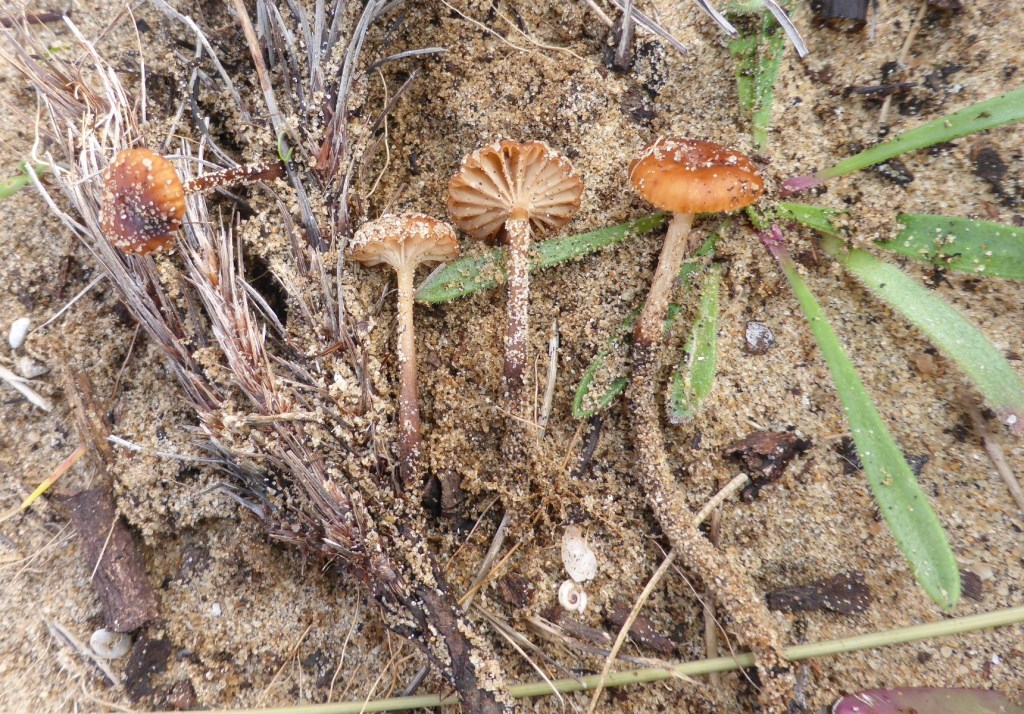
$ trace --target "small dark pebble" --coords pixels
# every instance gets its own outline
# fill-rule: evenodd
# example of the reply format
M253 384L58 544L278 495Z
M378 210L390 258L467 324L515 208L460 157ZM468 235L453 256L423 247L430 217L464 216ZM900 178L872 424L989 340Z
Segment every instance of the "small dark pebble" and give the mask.
M929 455L925 454L920 455L910 455L906 456L906 460L915 476L920 476L923 469L930 459Z
M164 706L171 711L186 711L198 709L198 702L194 688L190 680L183 679L178 681L168 689L164 702Z
M530 582L524 578L514 575L508 575L498 581L497 585L499 597L514 611L529 608L534 598L534 589Z
M964 596L979 602L982 598L983 582L977 573L970 571L960 570L961 584L961 591Z
M1003 195L1003 180L1007 172L1007 165L992 146L982 146L971 152L971 157L974 167L974 173L989 185L994 193L998 195Z
M875 172L887 179L900 186L904 186L908 185L914 181L914 175L906 165L900 159L892 159L874 167Z
M745 348L747 352L751 354L762 355L767 353L776 342L776 338L768 325L764 323L756 321L748 321L746 325L745 336Z
M932 659L932 654L924 651L920 651L917 655L917 659L919 663L924 664Z
M800 586L783 588L769 592L767 596L768 606L770 610L789 612L812 611L827 611L842 614L856 614L866 610L871 600L871 594L862 573L854 571L811 582Z
M741 500L748 502L755 500L763 487L779 478L793 458L806 452L813 443L809 440L800 438L791 432L771 432L763 431L753 433L727 447L725 452L728 457L743 464L749 471L751 482L744 489L741 495Z
M651 620L643 614L639 614L630 627L629 634L634 641L647 647L664 656L669 656L675 654L677 647L677 643L659 632ZM615 600L606 613L606 621L610 627L618 629L625 623L632 609L632 604L619 600Z

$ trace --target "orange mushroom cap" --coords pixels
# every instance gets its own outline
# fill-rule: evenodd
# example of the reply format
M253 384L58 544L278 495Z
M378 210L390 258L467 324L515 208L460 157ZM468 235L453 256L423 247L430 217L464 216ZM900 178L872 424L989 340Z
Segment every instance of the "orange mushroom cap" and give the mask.
M167 159L144 148L124 150L116 156L106 171L101 210L101 229L117 249L130 253L145 254L167 248L173 243L176 231L180 228L185 211L185 189L173 166Z
M371 266L386 264L397 271L402 265L440 262L458 258L459 250L455 231L447 224L424 214L409 213L405 214L389 214L361 226L350 240L347 247L348 257L364 265Z
M504 225L510 218L528 218L534 234L548 235L560 229L579 209L583 185L569 161L542 141L520 142L505 140L477 150L465 158L458 173L450 180L448 210L457 227L475 239L491 242L503 231Z
M663 138L651 143L629 166L629 175L632 186L646 200L661 209L675 213L714 213L739 209L754 203L762 195L764 184L753 162L744 155L711 142L676 138Z

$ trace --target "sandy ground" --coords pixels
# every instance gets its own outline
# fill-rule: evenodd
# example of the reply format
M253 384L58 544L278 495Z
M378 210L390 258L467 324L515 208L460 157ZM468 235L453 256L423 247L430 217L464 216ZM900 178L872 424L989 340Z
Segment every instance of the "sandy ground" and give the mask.
M0 710L55 711L275 706L380 697L400 692L423 661L413 647L385 631L363 584L301 553L272 544L233 502L209 490L221 477L191 463L119 451L116 485L119 507L140 541L165 620L141 635L161 654L156 674L142 675L124 658L111 666L128 685L115 688L51 630L58 625L85 642L103 618L62 507L47 498L0 525ZM583 232L643 215L648 209L625 187L624 166L635 151L657 136L677 133L749 149L725 41L691 3L642 3L690 49L684 56L641 37L640 62L634 75L611 74L601 62L607 30L583 3L411 3L386 53L426 46L447 47L447 54L420 63L422 74L388 121L388 150L360 190L366 216L391 205L443 217L446 184L464 154L498 137L542 139L569 155L586 184L582 208L566 231ZM792 430L812 446L752 503L731 502L724 510L720 534L765 591L859 569L871 590L870 606L857 616L819 612L775 615L789 643L809 642L941 619L943 615L915 585L884 527L862 475L845 473L836 446L847 429L826 369L779 271L745 227L724 240L719 255L728 268L723 290L718 380L703 413L690 426L666 428L690 502L697 509L740 468L724 458L727 445L757 429ZM590 471L570 477L587 431L571 415L572 396L585 367L628 311L642 302L661 241L657 234L533 277L531 353L542 376L550 327L556 321L561 343L554 406L533 488L510 505L522 521L538 520L497 579L526 588L526 602L511 607L498 581L480 599L525 633L524 617L552 606L564 575L558 549L566 524L583 525L600 563L583 623L610 630L605 616L615 598L632 602L661 560L656 528L636 487L626 414L620 401L607 412ZM982 575L980 596L963 599L954 616L1020 605L1024 591L1024 520L968 427L961 374L941 357L925 372L914 361L930 348L923 338L815 251L811 235L792 234L807 276L906 454L929 457L919 477L964 569ZM188 429L195 422L156 350L101 282L54 324L31 334L23 350L0 349L0 363L11 369L24 356L50 368L33 385L56 406L46 415L5 386L0 393L0 510L16 505L78 445L61 384L60 365L68 361L89 373L118 435L151 449L192 455ZM437 521L433 537L456 589L466 587L501 518L493 496L511 490L497 478L503 290L417 311L427 460L435 472L447 468L463 478L462 529ZM883 64L896 60L920 3L882 2L876 39L814 27L804 4L793 14L813 53L801 63L790 51L782 66L765 170L770 192L783 177L819 168L878 138L880 105L843 89L881 83ZM903 187L873 171L835 180L815 202L852 210L858 241L889 234L896 211L934 212L1024 223L1024 126L903 157L915 180ZM994 0L978 0L953 17L929 10L899 80L923 84L888 113L892 133L1020 85L1024 50L1010 28L1024 26L1024 9ZM1024 696L1024 628L1011 628L815 661L801 670L810 712L860 688L894 685L975 686ZM27 190L0 204L0 314L4 331L16 316L42 323L97 275L91 257ZM936 291L974 321L1022 369L1021 288L1013 283L948 274ZM702 611L689 584L676 572L655 592L644 611L658 631L679 644L672 659L705 657ZM0 75L2 175L12 175L32 140L33 97L6 66ZM705 682L662 684L605 694L601 711L706 710ZM383 369L375 379L385 395L394 381L393 305L388 301L367 341ZM144 46L159 73L182 72L166 45L166 20L145 8ZM369 316L386 283L383 273L353 268L353 319ZM971 153L989 145L1006 164L1003 197L977 175ZM739 675L723 675L716 710L750 711L752 689ZM569 672L599 672L603 660L530 636ZM392 94L411 67L399 64L366 78L368 111L383 106L382 80ZM747 320L768 323L778 342L763 356L742 349ZM490 630L511 680L533 680L537 673ZM87 36L97 37L110 8L82 4L73 15ZM990 420L1014 470L1024 472L1023 445ZM80 465L60 482L67 491L86 485L92 470ZM237 40L229 15L211 18L224 42ZM53 46L67 40L65 30L39 29ZM536 700L523 709L561 710L557 700ZM366 56L380 56L381 35L372 33ZM630 656L665 656L631 643ZM437 691L441 683L432 675L421 691Z

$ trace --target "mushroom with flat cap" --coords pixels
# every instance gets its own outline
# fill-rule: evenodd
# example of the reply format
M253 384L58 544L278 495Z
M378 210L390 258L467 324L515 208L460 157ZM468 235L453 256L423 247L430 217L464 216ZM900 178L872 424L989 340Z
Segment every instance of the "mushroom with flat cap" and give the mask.
M455 232L449 225L425 215L410 213L384 216L361 226L347 245L347 253L350 258L366 266L388 265L396 271L398 286L398 345L397 350L400 374L399 415L399 463L401 482L406 489L416 480L421 438L421 429L414 324L413 320L414 274L419 265L447 261L458 257L459 253Z
M518 142L506 140L482 148L467 156L449 185L448 209L456 226L474 239L490 242L503 235L509 250L507 320L505 343L504 376L508 397L516 409L522 397L528 339L529 251L532 234L544 236L558 231L579 209L583 184L566 158L541 141Z
M670 292L683 260L699 244L690 231L695 214L737 210L755 202L763 191L763 182L749 158L711 142L671 138L654 141L629 165L629 178L635 190L653 205L673 213L648 297L634 331L632 351L633 373L627 393L633 427L639 475L650 506L678 556L713 589L720 603L732 618L736 632L753 650L761 676L762 688L760 698L764 711L783 712L794 680L786 662L777 627L752 582L728 551L716 549L693 524L693 515L679 493L661 431L656 396L658 356Z
M101 229L114 246L124 252L143 255L169 248L184 218L186 196L194 193L232 185L284 177L284 166L279 162L269 162L232 168L204 175L183 183L169 160L145 148L134 148L119 152L105 171L101 211Z

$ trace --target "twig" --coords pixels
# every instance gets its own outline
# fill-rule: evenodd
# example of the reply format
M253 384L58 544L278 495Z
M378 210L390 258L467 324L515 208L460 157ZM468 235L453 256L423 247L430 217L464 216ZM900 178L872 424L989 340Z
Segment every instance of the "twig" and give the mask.
M537 435L538 441L543 438L551 414L558 371L558 355L560 339L557 320L553 320L551 328L552 332L548 347L548 355L549 359L546 385L538 419L538 430Z
M81 656L94 664L112 684L116 689L121 686L120 679L113 671L105 660L99 657L86 645L76 637L66 628L54 621L46 620L46 625L51 635L58 641L62 641Z
M632 63L632 52L634 35L633 0L625 0L620 27L620 37L614 56L612 67L621 72L628 71Z
M927 0L922 0L919 10L916 16L912 21L906 37L897 58L897 63L900 69L905 69L911 46L920 28L927 10L928 4ZM892 94L886 96L881 109L879 117L879 122L882 126L886 124L892 101Z
M611 668L612 663L616 657L642 607L671 566L677 556L677 549L672 549L664 559L638 597L629 614L619 631L597 681L587 714L593 714ZM712 498L705 505L693 518L693 526L696 527L727 498L745 485L748 479L747 475L741 473L735 477Z
M1002 478L1020 510L1024 512L1024 492L1018 479L1012 470L1005 457L1002 447L988 430L977 403L973 396L964 397L964 402L976 433L981 438L985 451L996 470Z
M26 380L0 365L0 378L24 396L28 401L46 412L52 411L52 406L48 400L29 387Z
M718 631L718 625L715 607L714 593L708 588L703 599L705 642L706 658L712 658L717 657L719 652ZM721 518L721 507L715 509L711 517L709 539L717 548L719 541ZM716 688L721 685L721 678L719 673L712 673L709 678L710 684Z

